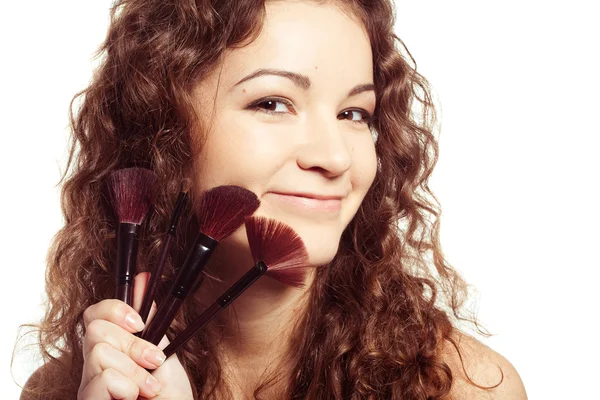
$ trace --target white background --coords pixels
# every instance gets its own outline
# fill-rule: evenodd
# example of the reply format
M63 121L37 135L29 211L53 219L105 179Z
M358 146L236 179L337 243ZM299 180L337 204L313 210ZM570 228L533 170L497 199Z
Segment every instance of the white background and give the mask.
M530 399L600 399L596 386L600 377L598 336L595 329L598 316L598 254L600 215L598 144L600 132L598 125L600 82L598 11L591 1L507 1L499 2L398 0L398 31L417 60L418 70L429 79L441 104L441 157L431 185L443 204L442 245L450 261L478 290L479 318L496 336L484 342L507 357L515 366L524 380ZM3 399L16 399L20 391L10 376L9 363L19 324L40 318L46 253L49 242L62 223L56 185L66 156L68 104L73 94L85 87L92 74L91 56L104 37L108 19L109 0L34 1L5 3L0 16L0 94L2 209L1 249L4 274L1 304L4 316L0 352L0 375ZM16 380L22 384L31 371L19 364L14 370Z

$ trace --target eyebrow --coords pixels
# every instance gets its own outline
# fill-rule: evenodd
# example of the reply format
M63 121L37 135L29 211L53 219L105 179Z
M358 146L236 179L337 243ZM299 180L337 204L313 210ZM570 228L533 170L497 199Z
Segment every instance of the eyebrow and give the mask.
M348 94L348 97L354 96L363 92L368 91L375 91L375 86L376 85L368 83L370 84L363 84L355 86Z
M262 68L255 71L238 81L233 87L240 85L242 83L261 76L269 75L280 76L289 79L297 86L305 90L309 89L311 85L311 82L309 77L305 75L291 71L276 69L266 69ZM348 92L348 97L354 96L366 91L375 91L375 85L370 83L368 84L361 84L356 86Z
M301 74L289 71L277 69L259 69L243 78L234 85L234 87L239 85L244 82L262 76L268 75L272 75L284 77L289 79L296 85L300 87L306 91L311 85L310 79L306 76Z

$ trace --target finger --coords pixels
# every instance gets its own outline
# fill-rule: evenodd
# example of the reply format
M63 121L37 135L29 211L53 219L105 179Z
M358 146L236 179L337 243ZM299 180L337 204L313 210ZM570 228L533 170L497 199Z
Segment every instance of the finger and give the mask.
M153 369L163 364L165 357L164 353L156 346L149 342L135 336L112 323L101 319L96 319L90 323L86 332L83 348L83 354L86 361L93 348L99 343L106 343L122 353L126 355L143 368Z
M84 311L83 317L85 329L89 329L89 325L95 320L106 320L132 333L141 331L145 326L139 314L131 307L122 301L114 299L108 299L100 302L89 307Z
M144 296L151 274L148 272L143 272L134 277L133 301L133 308L138 312L140 311L142 302L144 298Z
M109 369L115 370L135 383L139 390L139 394L146 397L151 398L157 395L162 391L162 387L158 381L149 373L134 362L131 358L115 349L107 343L102 342L97 344L91 351L84 366L81 384L85 388L94 377Z
M93 380L85 387L78 398L81 400L109 400L114 399L133 400L137 400L139 393L138 387L129 379L117 371L112 369L107 369L100 374L95 376Z

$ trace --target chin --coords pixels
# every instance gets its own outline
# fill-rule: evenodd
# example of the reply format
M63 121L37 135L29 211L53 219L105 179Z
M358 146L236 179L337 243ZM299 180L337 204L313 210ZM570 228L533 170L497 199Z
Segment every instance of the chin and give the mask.
M324 266L330 263L334 258L337 253L337 248L333 251L328 251L318 250L313 252L309 251L309 267L319 267Z
M301 236L306 246L309 257L309 267L317 267L329 264L333 260L337 253L339 248L339 237L332 236L324 237L322 235L309 237Z

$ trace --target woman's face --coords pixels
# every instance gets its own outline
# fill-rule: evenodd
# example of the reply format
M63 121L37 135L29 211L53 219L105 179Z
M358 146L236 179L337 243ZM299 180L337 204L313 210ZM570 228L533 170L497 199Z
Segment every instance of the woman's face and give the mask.
M199 191L223 184L239 185L256 193L262 203L256 215L266 216L288 224L302 237L309 253L311 265L321 265L330 262L337 251L341 235L355 214L374 179L377 164L373 138L367 123L375 108L376 101L373 86L372 54L369 39L362 25L334 5L319 5L312 2L267 2L264 28L257 40L245 47L228 51L219 67L199 84L195 93L198 114L203 126L209 131L204 144L195 143L199 150L194 162L196 187ZM244 232L241 228L230 239L247 245Z

